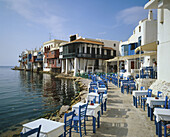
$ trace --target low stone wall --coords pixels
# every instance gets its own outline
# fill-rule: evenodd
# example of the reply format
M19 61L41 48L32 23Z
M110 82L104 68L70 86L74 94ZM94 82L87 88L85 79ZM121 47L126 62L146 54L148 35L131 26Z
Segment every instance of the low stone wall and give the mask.
M157 80L148 88L152 89L152 93L156 95L157 95L157 91L159 91L163 92L163 96L168 96L170 99L170 82L160 81L162 80Z
M146 88L144 89L148 89L156 80L157 79L136 79L135 82L136 80L136 85L139 90L141 87L141 86L144 87Z

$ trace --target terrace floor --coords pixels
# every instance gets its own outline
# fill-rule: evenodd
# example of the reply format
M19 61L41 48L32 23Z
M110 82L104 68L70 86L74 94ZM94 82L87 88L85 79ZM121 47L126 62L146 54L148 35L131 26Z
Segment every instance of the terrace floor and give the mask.
M89 118L89 121L86 122L87 126L87 137L137 137L156 137L155 130L155 126L154 121L150 121L150 120L147 116L147 111L148 110L144 111L140 108L136 108L133 106L132 95L128 94L123 94L121 93L119 88L118 88L112 84L109 84L108 95L107 107L107 111L101 116L100 123L101 124L100 128L96 128L96 132L95 135L92 131L92 120L93 119ZM79 136L79 133L75 133L74 132L73 137L75 137Z

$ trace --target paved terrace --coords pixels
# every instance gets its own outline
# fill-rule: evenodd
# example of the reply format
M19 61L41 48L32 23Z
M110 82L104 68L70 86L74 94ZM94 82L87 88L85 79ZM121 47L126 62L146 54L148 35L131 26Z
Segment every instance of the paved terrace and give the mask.
M100 124L101 124L100 128L96 128L96 134L92 133L92 118L89 118L89 121L86 122L87 126L87 137L156 137L154 121L150 121L150 120L147 116L147 108L145 112L144 110L140 108L136 108L133 106L132 95L128 94L123 94L121 93L119 88L118 88L112 84L109 83L108 95L107 110L101 117L101 119ZM74 133L72 137L78 137L79 135L78 133Z

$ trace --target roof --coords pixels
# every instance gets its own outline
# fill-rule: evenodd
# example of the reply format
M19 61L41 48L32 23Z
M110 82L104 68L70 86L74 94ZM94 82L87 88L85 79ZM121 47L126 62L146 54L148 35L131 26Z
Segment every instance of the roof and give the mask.
M44 45L54 42L58 43L67 42L67 41L62 40L58 40L54 39L43 43Z
M158 0L150 0L149 2L145 4L144 9L157 9L158 7Z
M78 38L80 39L77 39L73 41L69 42L63 45L65 45L73 43L80 43L78 42L85 43L96 44L100 45L104 45L104 43L102 42L97 41L95 40L96 41L88 39Z
M127 56L122 56L116 57L112 59L106 60L107 62L111 62L120 60L133 59L140 58L141 57L150 56L157 55L157 52L148 52L150 53L138 54Z
M115 50L113 48L109 47L101 47L104 49Z
M140 46L135 49L135 51L136 53L141 50L142 51L157 51L157 41L154 42Z

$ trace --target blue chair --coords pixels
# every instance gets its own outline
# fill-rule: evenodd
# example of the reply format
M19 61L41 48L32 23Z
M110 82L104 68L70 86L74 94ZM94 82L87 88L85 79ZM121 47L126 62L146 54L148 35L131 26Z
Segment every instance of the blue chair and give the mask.
M162 135L162 127L161 126L165 127L164 128L164 137L170 136L170 134L167 134L167 129L170 129L170 122L164 122L164 121L159 123L161 124L159 126L157 122L156 121L156 117L155 119L156 129L156 133L158 136L158 132L159 132L159 136L160 135ZM165 100L165 104L163 109L170 109L170 98L168 102L168 98L166 95ZM159 130L161 131L159 131L157 131ZM167 106L167 104L168 104L168 105Z
M167 134L167 129L169 129L170 131L170 123L169 123L165 125L164 128L164 137L170 136L170 134ZM170 98L168 102L168 107L166 108L170 109Z
M125 89L128 95L129 92L129 86L128 82L123 82L122 89L122 91L123 95L124 94Z
M72 123L75 110L69 113L65 113L64 117L64 121L65 125L64 126L64 137L66 137L66 136L69 132L69 137L71 137L71 135Z
M157 97L162 97L162 92L160 91L157 92Z
M82 127L84 130L86 136L86 115L88 103L87 104L81 105L79 107L79 112L78 116L74 116L73 118L74 124L73 126L75 130L76 129L77 134L78 133L80 133L80 137L82 137ZM78 128L79 128L79 132L78 132ZM82 126L83 124L83 128Z
M20 132L22 133L20 133L20 137L27 137L31 135L36 133L37 131L37 137L39 137L41 128L41 124L39 127L31 130L25 133Z
M170 136L169 132L168 134L167 132L167 128L168 129L170 130L170 123L169 123L165 125L164 128L164 137Z
M141 97L141 109L143 105L143 109L145 112L145 103L147 99L147 96L148 97L151 97L152 93L152 90L150 89L148 89L148 95L145 97Z
M136 88L135 82L130 82L129 85L129 90L131 95L132 93L132 91L137 89Z

